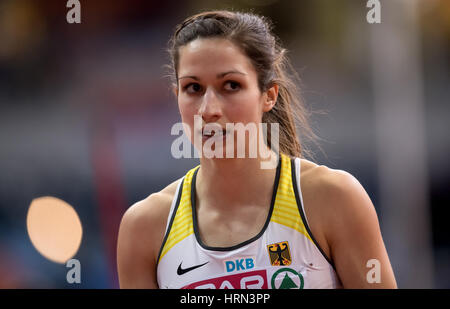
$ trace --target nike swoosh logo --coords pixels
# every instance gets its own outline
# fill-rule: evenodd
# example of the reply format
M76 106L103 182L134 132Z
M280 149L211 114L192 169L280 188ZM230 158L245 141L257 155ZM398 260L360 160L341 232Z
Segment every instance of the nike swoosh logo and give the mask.
M182 269L181 264L182 266L182 261L178 267L177 272L178 275L182 275L188 272L203 266L207 264L209 261L202 264L194 266L188 268Z

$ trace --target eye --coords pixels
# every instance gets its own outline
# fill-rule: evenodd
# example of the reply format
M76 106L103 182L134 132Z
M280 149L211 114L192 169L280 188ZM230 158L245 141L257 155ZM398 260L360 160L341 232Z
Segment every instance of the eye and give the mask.
M200 91L201 90L201 86L197 83L191 83L187 85L182 88L189 93L196 93Z
M238 82L232 81L228 81L224 83L226 84L224 85L229 85L228 87L224 87L228 90L231 91L235 91L239 90L241 86Z

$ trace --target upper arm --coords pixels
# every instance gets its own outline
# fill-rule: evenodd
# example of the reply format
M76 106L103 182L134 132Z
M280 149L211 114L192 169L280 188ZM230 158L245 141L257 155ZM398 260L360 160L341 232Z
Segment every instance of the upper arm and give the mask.
M120 288L158 288L156 274L156 257L164 235L168 212L167 205L170 201L162 193L156 193L151 195L146 199L135 204L126 211L122 219L119 230L117 249L117 261L119 280Z
M396 288L396 282L382 237L376 212L374 207L368 195L357 179L347 172L335 170L330 171L324 182L326 193L326 227L325 233L336 269L341 282L345 288ZM379 283L369 279L375 278L379 275ZM375 267L368 261L376 259Z

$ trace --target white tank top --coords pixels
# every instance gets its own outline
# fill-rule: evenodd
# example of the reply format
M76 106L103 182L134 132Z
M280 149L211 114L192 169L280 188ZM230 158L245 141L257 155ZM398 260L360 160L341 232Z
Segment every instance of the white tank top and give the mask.
M200 289L204 288L221 289L295 289L318 288L340 288L341 286L332 262L325 255L310 231L304 211L300 185L300 158L293 159L281 153L276 173L270 210L263 228L256 236L244 242L231 247L210 247L204 244L199 236L195 204L195 182L199 166L192 169L183 177L178 186L170 211L164 239L159 253L157 267L157 279L159 288L179 288Z

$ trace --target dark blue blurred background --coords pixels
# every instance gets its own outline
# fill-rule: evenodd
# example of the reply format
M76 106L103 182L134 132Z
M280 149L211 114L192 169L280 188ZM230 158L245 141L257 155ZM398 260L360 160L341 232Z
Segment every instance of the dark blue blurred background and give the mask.
M360 181L372 199L378 213L383 236L399 286L406 288L450 288L450 239L446 221L449 217L450 151L449 123L450 117L450 2L445 0L423 1L381 1L381 24L368 24L366 1L356 0L335 1L315 0L301 1L275 0L217 1L81 0L81 24L67 24L66 0L0 0L0 288L118 288L115 254L117 234L121 216L129 206L184 175L189 168L198 164L197 159L174 159L169 151L174 138L170 133L171 126L180 120L176 100L171 94L163 66L168 60L165 48L175 25L200 10L228 8L248 10L268 16L275 23L274 31L282 40L303 82L303 95L312 115L312 126L321 139L322 152L312 144L316 163L348 171ZM67 267L47 260L34 249L27 235L26 214L32 199L46 195L58 197L73 205L80 217L83 227L83 241L76 257L81 263L81 284L66 283Z

